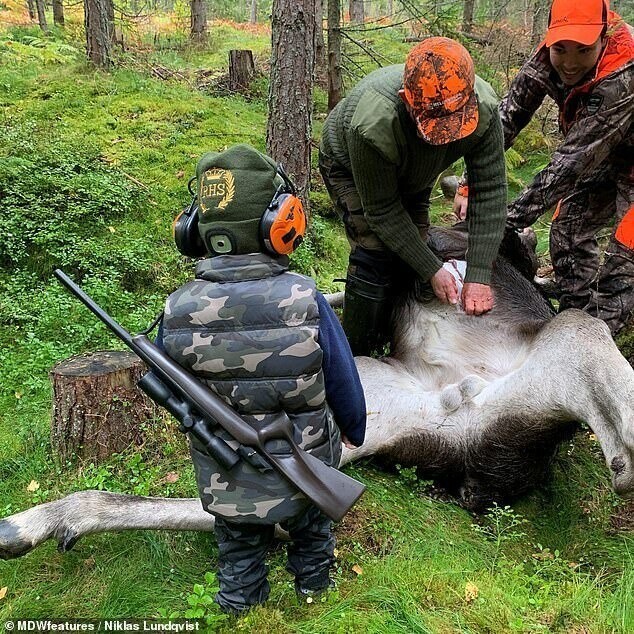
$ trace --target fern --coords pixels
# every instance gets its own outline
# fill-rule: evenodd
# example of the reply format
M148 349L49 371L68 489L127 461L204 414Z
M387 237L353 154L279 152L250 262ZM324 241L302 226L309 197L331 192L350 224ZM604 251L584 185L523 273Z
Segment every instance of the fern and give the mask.
M83 55L82 51L71 45L61 41L23 34L16 37L10 38L4 37L0 39L0 51L11 54L20 58L35 58L45 63L62 63L71 61Z
M526 159L515 149L511 147L506 151L505 155L505 159L507 172L511 170L515 169L524 163Z

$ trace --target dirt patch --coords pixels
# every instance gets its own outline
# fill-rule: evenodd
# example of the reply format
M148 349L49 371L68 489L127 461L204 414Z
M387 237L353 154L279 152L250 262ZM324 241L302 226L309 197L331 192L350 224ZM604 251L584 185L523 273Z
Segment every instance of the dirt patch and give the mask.
M634 532L634 501L631 501L617 509L617 512L610 517L610 521L611 531L615 533L630 532Z
M343 548L347 545L354 544L360 545L364 552L376 556L382 555L391 549L393 542L393 537L386 533L385 529L376 523L376 513L362 506L356 506L346 515L340 523L335 526L335 531L339 547Z

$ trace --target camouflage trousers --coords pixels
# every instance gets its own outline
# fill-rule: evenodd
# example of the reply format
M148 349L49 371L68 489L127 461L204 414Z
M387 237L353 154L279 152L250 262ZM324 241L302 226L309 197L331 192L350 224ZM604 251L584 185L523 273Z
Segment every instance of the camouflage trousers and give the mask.
M219 550L217 577L220 589L215 599L225 613L239 614L258 604L263 603L269 596L270 587L267 578L268 568L265 562L266 554L274 539L274 525L241 523L229 521L218 517L215 521L215 533ZM287 569L295 578L295 589L298 594L323 590L330 586L329 571L334 561L335 538L332 529L332 521L312 504L302 513L281 523L282 528L288 532L291 540L287 547L288 564Z
M626 325L634 307L634 169L617 171L608 165L604 170L586 181L580 182L571 193L560 201L553 216L550 235L550 254L557 284L561 293L560 309L577 308L605 321L614 335ZM599 231L607 227L613 228L602 259L597 238Z

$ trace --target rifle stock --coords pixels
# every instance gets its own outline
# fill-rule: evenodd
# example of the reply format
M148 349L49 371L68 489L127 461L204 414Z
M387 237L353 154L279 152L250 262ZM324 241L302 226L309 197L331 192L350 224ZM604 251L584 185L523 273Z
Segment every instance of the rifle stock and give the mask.
M283 411L263 429L256 430L243 420L236 412L205 385L156 346L144 335L132 336L99 307L87 294L60 270L56 269L54 273L60 282L85 305L118 337L154 371L167 386L193 405L202 416L216 422L241 444L255 448L272 466L328 516L335 521L340 520L365 491L364 485L302 450L293 439L293 424ZM282 455L270 452L266 446L268 440L282 439L288 443L291 453Z

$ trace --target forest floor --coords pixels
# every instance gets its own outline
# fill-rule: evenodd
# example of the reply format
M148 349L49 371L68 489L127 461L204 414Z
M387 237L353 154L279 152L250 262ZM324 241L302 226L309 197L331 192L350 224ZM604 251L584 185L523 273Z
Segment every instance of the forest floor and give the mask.
M148 29L131 40L111 73L95 72L83 60L79 17L70 13L65 31L54 29L49 37L20 21L22 14L4 11L0 3L0 192L3 197L0 236L0 518L85 488L158 496L196 496L193 472L184 443L168 417L156 416L151 440L102 464L56 461L49 443L51 395L48 373L56 362L82 351L119 347L51 278L52 267L62 265L129 331L142 330L160 310L166 295L191 276L191 266L175 252L171 235L171 220L188 201L187 184L200 154L245 140L264 150L266 115L266 58L269 45L267 28L247 29L225 22L212 23L209 46L192 49L168 19L156 36ZM369 486L362 500L337 528L336 591L311 604L297 604L282 547L270 556L271 600L242 619L223 618L211 603L217 550L211 535L199 533L135 532L89 536L63 555L50 542L19 560L0 562L0 622L20 618L160 618L199 610L212 628L223 632L390 633L433 632L634 632L634 507L614 496L599 444L583 429L556 456L550 481L515 504L474 517L408 468L385 471L370 461L345 469ZM324 187L314 183L311 237L293 259L294 269L315 276L324 292L342 288L332 279L344 275L348 247L339 223L332 217ZM263 73L248 96L218 94L214 88L194 85L199 77L222 77L230 48L253 48ZM518 146L509 171L513 195L546 160L552 141L533 127ZM375 42L393 62L399 61L408 45L379 34ZM437 197L433 210L435 222L449 221L451 204ZM315 138L325 113L325 94L316 91ZM546 253L548 220L538 227L541 254ZM156 68L170 70L162 80Z

